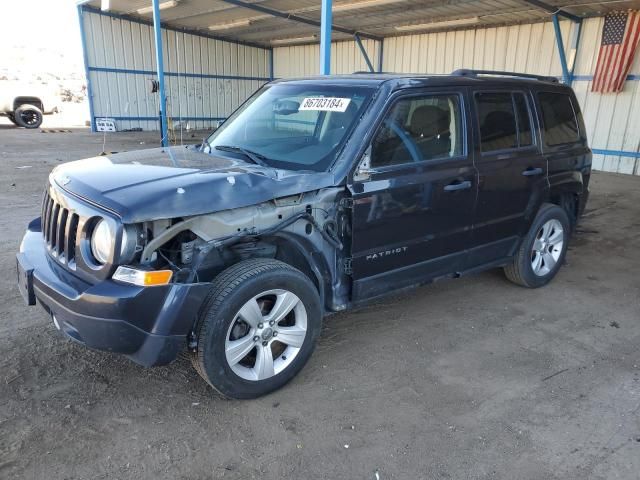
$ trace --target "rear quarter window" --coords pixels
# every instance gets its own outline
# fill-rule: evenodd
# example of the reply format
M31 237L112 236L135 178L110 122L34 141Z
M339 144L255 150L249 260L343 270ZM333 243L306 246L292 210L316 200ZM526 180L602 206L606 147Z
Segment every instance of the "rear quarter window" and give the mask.
M574 107L570 96L566 94L546 92L539 92L538 97L541 108L545 143L550 146L572 143L574 143L580 140L580 134L578 121Z

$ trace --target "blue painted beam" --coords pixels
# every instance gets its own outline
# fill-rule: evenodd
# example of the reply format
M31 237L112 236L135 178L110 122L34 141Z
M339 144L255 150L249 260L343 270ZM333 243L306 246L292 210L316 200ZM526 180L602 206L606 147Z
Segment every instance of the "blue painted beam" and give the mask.
M322 18L321 22L311 19L273 9L265 6L259 3L250 3L244 0L220 0L226 3L252 10L262 13L292 21L318 27L322 27ZM382 37L350 29L332 25L332 29L336 31L350 35L354 35L358 32L363 38L367 38L375 40L380 40Z
M563 41L557 12L552 15L554 27L557 46L559 56L562 69L563 78L563 82L568 85L571 83L571 77L568 69Z
M574 75L573 80L580 81L592 81L594 77L593 75ZM635 74L631 74L627 76L626 81L639 81L640 79L640 75Z
M160 13L159 4L159 0L152 0L153 12L153 24L155 40L157 71L159 86L158 90L159 96L159 107L161 134L161 145L164 147L168 146L168 135L167 122L166 101L164 77L163 55L162 34Z
M207 33L200 31L183 28L174 27L164 24L163 23L162 28L168 31L172 31L191 35L204 38L216 40L232 44L236 44L256 48L263 50L269 50L270 47L255 43L242 41L235 39ZM112 12L106 12L89 6L85 6L83 11L103 16L123 20L153 27L153 23L143 19L124 14L120 14Z
M84 25L83 12L83 7L80 3L77 7L81 40L81 44L83 55L83 60L85 71L87 90L87 97L89 106L89 110L91 126L91 131L96 133L96 125L94 116L93 99L93 91L89 72L90 68L88 57L86 37L86 33Z
M546 3L540 0L522 0L526 3L530 4L548 12L554 15L559 15L569 19L575 22L581 21L581 17L571 14L557 7Z
M240 80L244 80L261 81L266 82L272 79L271 77L248 76L236 75L212 74L207 74L184 72L171 72L165 71L164 73L165 77L179 77L192 78L215 79ZM107 73L129 74L142 75L156 75L158 71L132 69L128 69L107 67L89 67L89 71L93 71Z
M617 150L599 149L592 149L593 154L613 156L619 156L635 158L640 158L640 152L624 151Z
M98 116L98 118L107 118L112 119L118 121L159 121L158 116L131 116L109 115L105 115L101 116ZM195 116L184 116L179 119L184 120L194 121L198 120L205 121L221 121L226 119L226 117L217 117Z
M358 47L359 47L360 51L363 56L368 68L370 72L374 72L375 70L363 44L358 34L354 34L354 38Z
M332 0L322 0L321 13L321 20L320 31L321 35L320 42L320 75L330 75L331 57L331 43L332 21Z

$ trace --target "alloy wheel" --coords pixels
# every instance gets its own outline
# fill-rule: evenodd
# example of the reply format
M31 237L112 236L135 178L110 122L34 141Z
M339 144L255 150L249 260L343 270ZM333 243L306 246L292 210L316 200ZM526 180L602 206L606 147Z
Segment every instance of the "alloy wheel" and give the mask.
M248 300L237 313L230 325L225 338L225 353L227 362L234 373L246 380L254 381L265 380L278 374L287 368L299 353L307 334L307 312L301 300L290 291L278 289L263 292Z
M563 249L564 241L564 230L559 220L551 219L544 223L538 232L534 241L531 256L531 264L534 274L538 276L544 276L548 274L553 270L559 259Z

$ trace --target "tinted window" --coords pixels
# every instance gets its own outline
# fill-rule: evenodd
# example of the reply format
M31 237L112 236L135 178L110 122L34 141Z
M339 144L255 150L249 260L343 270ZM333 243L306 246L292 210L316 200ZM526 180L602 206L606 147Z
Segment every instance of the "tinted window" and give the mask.
M541 107L544 127L545 140L548 145L556 145L576 142L579 138L579 131L578 124L572 104L569 96L565 94L540 92L538 95Z
M461 155L463 151L463 139L459 97L456 95L429 95L398 100L385 118L381 128L375 137L372 143L371 166L385 166L411 162L446 158Z
M476 94L476 100L478 111L481 141L481 148L483 152L513 148L517 147L517 135L515 113L511 93L480 93Z
M477 113L480 132L482 152L486 152L532 146L533 140L531 117L527 99L523 93L513 92L487 92L476 94Z
M532 145L532 131L529 111L525 97L522 93L514 93L513 96L517 117L518 138L520 147Z

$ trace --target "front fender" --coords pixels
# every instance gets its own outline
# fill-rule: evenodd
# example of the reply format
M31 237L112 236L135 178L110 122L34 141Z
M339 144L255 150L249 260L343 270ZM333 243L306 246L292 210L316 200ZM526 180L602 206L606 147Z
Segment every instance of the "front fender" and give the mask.
M295 250L295 255L299 258L303 258L309 271L304 273L313 275L312 279L318 288L320 297L325 310L330 312L343 309L339 306L345 303L337 298L336 291L339 291L339 285L335 285L334 279L338 277L336 274L336 268L335 254L332 259L327 253L320 250L310 241L298 235L285 231L281 231L273 234L272 238L279 244Z

